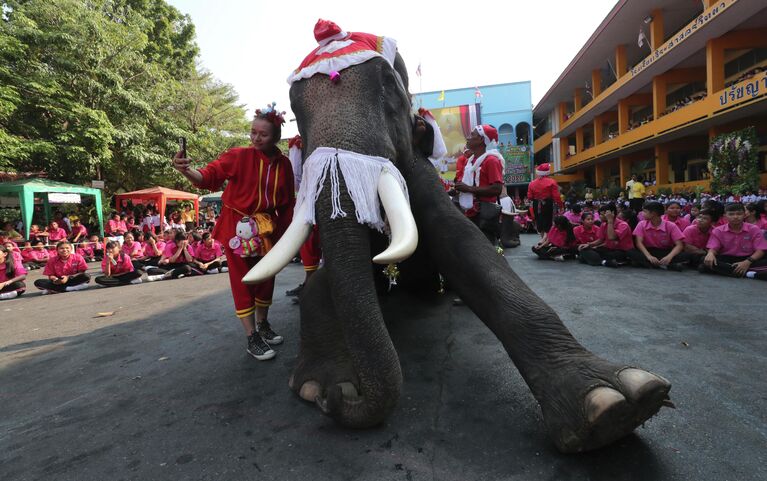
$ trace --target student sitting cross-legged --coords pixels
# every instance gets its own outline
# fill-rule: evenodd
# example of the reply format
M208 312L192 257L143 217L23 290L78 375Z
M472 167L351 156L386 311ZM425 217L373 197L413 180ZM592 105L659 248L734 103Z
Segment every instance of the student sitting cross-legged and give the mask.
M11 299L16 297L24 293L26 289L25 282L27 272L22 264L20 255L15 255L14 251L10 249L5 245L0 245L0 300Z
M222 252L221 245L213 238L209 232L204 232L201 237L201 242L194 250L196 265L204 272L209 273L228 272L228 266L225 255Z
M633 264L639 267L649 267L681 271L683 263L689 261L689 255L684 253L684 236L677 226L673 223L660 218L664 213L664 207L660 202L652 201L644 204L643 209L644 220L639 222L633 232L635 239L636 248L627 253Z
M124 241L121 250L130 260L132 263L134 270L141 270L145 268L145 265L142 260L145 256L143 246L140 242L136 241L132 232L127 232L124 236Z
M56 255L51 257L45 267L43 274L48 278L35 280L34 284L38 289L42 290L44 294L55 292L61 293L86 289L90 280L89 275L85 273L87 269L87 264L82 256L73 252L72 244L68 241L60 241L56 246Z
M583 263L593 266L603 265L609 267L618 267L627 261L627 252L634 248L631 227L627 222L617 217L615 213L615 205L607 204L599 207L601 223L597 233L597 239L584 247L579 247L579 260Z
M716 212L709 209L702 209L699 213L694 223L690 225L683 231L685 247L685 251L690 257L690 267L696 267L700 266L707 252L706 246L713 228L713 222L715 222Z
M188 241L184 231L176 231L171 242L166 244L162 257L158 263L158 267L147 267L147 280L152 281L161 280L170 278L175 279L193 275L199 275L203 273L196 268L191 266L194 262L194 252Z
M101 265L103 274L95 278L95 282L100 285L106 287L111 287L141 283L141 272L134 269L130 256L121 250L119 243L115 241L110 241L106 243L105 255Z
M553 221L553 225L550 230L546 233L539 243L532 247L532 250L540 259L549 260L563 261L565 256L573 256L577 249L576 239L573 231L573 227L566 217L562 216L556 216Z
M44 240L37 239L32 242L27 241L22 252L22 257L26 270L31 270L38 269L45 266L49 260L49 254L45 247Z
M763 259L767 246L767 241L761 229L755 225L744 222L745 210L742 204L736 203L725 206L725 213L728 223L712 230L707 245L708 252L704 259L704 265L706 270L720 274L735 277L747 277L762 280L767 280L767 259Z

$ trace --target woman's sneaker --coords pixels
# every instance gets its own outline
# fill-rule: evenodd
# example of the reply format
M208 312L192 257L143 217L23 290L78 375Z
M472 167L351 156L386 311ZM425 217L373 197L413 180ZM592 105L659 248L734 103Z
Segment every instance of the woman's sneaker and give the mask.
M268 321L264 321L257 324L258 334L263 338L265 342L271 345L280 345L283 341L283 337L275 333L272 329Z
M257 332L253 332L248 338L248 343L247 352L253 357L260 361L267 360L274 358L276 354L271 348Z

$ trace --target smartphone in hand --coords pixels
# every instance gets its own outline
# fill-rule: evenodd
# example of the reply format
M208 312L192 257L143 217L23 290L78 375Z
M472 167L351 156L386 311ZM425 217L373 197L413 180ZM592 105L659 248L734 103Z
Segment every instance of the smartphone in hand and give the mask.
M182 137L179 138L179 149L181 153L181 158L187 158L187 143L186 138L182 136Z

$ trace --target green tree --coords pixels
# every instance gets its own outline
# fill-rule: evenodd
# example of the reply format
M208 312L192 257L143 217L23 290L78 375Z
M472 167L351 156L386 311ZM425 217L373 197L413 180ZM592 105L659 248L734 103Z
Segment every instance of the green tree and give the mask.
M45 170L51 178L76 183L85 183L94 178L105 179L109 190L141 188L154 184L178 186L185 184L171 171L169 159L176 150L177 137L188 136L191 153L197 153L200 160L207 161L226 148L242 144L247 137L247 119L232 87L221 83L195 65L198 48L194 40L194 27L189 18L161 0L28 0L3 3L3 16L0 22L0 167L18 170Z

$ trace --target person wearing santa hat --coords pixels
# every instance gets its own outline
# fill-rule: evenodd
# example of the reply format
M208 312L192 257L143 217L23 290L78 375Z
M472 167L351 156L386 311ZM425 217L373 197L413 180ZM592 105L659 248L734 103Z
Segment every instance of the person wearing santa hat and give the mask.
M497 130L490 125L477 125L471 132L466 144L472 155L467 160L461 179L456 180L455 189L459 194L459 205L464 212L482 231L494 246L498 242L499 230L500 206L497 201L503 186L503 158L497 149L498 135Z
M555 203L561 208L564 207L560 196L559 187L556 181L548 176L551 172L551 164L545 163L536 166L536 171L537 178L530 183L528 187L528 199L532 201L533 205L534 218L537 230L541 237L551 229L554 211L553 207Z

